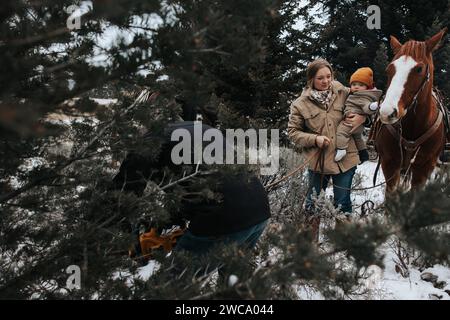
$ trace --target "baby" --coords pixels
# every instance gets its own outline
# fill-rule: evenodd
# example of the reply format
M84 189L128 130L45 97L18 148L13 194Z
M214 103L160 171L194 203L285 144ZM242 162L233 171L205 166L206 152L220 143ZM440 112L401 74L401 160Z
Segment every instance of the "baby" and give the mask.
M350 78L350 87L351 91L345 103L344 110L344 115L346 116L350 113L354 113L364 115L370 115L375 113L378 108L378 101L382 95L382 91L374 88L373 81L373 72L371 68L365 67L357 70ZM346 150L351 136L353 136L355 143L359 153L361 162L368 160L368 154L366 145L362 137L364 126L362 125L357 128L351 133L352 127L345 124L343 119L338 126L336 136L336 150L335 161L337 162L344 158L347 152Z

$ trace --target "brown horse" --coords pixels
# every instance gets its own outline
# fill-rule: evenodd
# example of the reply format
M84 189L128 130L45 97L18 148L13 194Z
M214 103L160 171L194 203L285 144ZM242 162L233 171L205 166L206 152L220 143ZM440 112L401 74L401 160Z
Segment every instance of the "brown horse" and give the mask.
M376 148L379 154L382 168L386 181L386 192L393 192L399 184L401 172L411 174L411 184L413 188L424 184L436 165L440 153L445 143L445 133L442 113L438 109L437 102L432 93L433 89L433 75L434 69L432 53L437 47L447 30L446 28L424 42L411 40L402 45L395 37L391 36L390 43L395 55L392 61L386 69L388 80L386 95L380 106L379 117L382 123L376 135L375 142Z

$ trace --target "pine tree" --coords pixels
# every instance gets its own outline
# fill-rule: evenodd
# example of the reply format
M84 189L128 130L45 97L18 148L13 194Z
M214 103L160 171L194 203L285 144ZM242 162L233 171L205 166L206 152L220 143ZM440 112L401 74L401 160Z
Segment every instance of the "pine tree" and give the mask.
M300 90L302 76L297 71L304 56L301 50L304 34L293 28L302 13L297 7L300 1L217 1L212 3L205 1L181 1L177 4L184 9L177 23L161 27L154 43L154 56L160 59L164 66L161 72L168 76L168 80L161 82L161 86L165 86L172 81L178 93L190 107L205 115L213 114L209 122L218 123L224 128L286 128L288 112L286 105ZM178 48L192 48L181 53ZM286 136L281 137L286 141Z
M445 37L442 42L440 46L433 54L433 61L435 66L434 85L440 90L444 93L444 97L447 105L448 105L450 97L450 86L447 80L448 78L448 72L450 65L450 47L448 37ZM448 9L445 19L441 20L436 18L432 25L428 29L427 33L427 37L431 37L438 32L443 29L443 27L448 25L450 21L450 14Z
M374 80L377 88L378 88L384 91L386 90L387 78L385 70L389 62L387 54L387 49L384 43L381 43L379 48L376 53L376 56L373 63Z
M1 296L7 298L54 297L56 288L65 288L66 268L70 265L79 265L84 273L83 282L87 294L96 286L109 278L111 271L124 263L110 252L126 249L131 238L116 221L140 214L150 208L129 198L121 200L124 207L117 210L110 198L118 199L118 194L104 193L111 176L112 160L130 148L135 148L137 139L129 139L138 133L141 127L154 126L169 118L170 104L163 98L152 106L161 114L148 112L148 106L143 103L132 105L134 98L125 92L118 92L119 103L110 107L101 106L90 99L94 89L98 89L105 85L124 87L128 84L137 85L144 80L136 74L144 60L148 45L137 35L127 47L120 42L115 46L96 53L96 42L106 19L115 19L116 8L97 8L82 18L80 31L67 29L67 8L71 5L79 5L79 1L47 1L36 3L9 1L3 10L1 23L2 37L0 52L2 58L0 123L1 137L1 230ZM107 58L107 67L97 65L91 60L101 53ZM57 114L78 119L68 125L53 116ZM154 0L153 7L158 10L160 3ZM148 9L153 6L148 2L141 8Z
M143 198L110 189L112 178L117 171L114 162L123 160L128 152L137 152L150 159L158 154L162 141L141 139L142 132L149 131L157 138L167 123L178 119L183 108L200 113L222 128L284 128L288 112L288 102L301 88L305 64L320 53L331 59L343 74L356 65L350 54L341 53L331 44L322 48L316 35L339 26L337 15L341 8L348 10L350 17L362 22L361 13L338 1L330 2L329 9L334 25L328 28L315 23L299 1L128 1L94 1L93 8L82 19L82 29L68 30L66 8L80 1L41 1L37 4L10 0L5 2L0 16L2 35L0 54L2 59L0 111L1 152L0 191L0 296L4 298L126 299L229 298L263 299L272 298L297 298L292 287L308 284L318 289L326 298L343 298L357 291L362 269L373 263L380 264L382 257L376 250L393 233L427 252L430 260L448 263L448 238L428 230L434 224L448 222L450 213L448 177L444 177L420 192L403 195L386 205L393 217L386 222L377 220L364 224L346 224L329 231L330 252L324 254L313 244L298 198L307 191L307 182L298 177L284 187L270 191L270 196L278 201L297 202L297 206L280 205L282 212L293 218L270 226L257 252L246 252L234 247L221 248L200 259L182 252L175 252L168 258L164 252L154 252L155 272L147 281L135 277L139 264L127 257L128 246L134 242L129 224L143 219L164 225L179 208L186 191L180 185L170 190L154 181L149 181ZM100 50L98 37L107 25L134 35ZM67 290L67 270L71 264L81 267L81 290ZM215 181L196 176L192 181L202 196L210 196ZM337 39L346 46L358 44L364 33L360 31L355 39L346 35ZM329 202L321 200L319 204L322 214L328 216L336 213ZM98 104L93 97L104 98L106 94L118 101L107 106ZM306 18L304 29L292 29L297 19L304 14ZM224 281L215 280L215 269L224 264ZM56 119L59 114L72 117L69 125ZM229 275L237 276L237 284L228 285ZM374 55L380 44L374 42L370 51ZM151 17L156 17L160 23L154 28ZM227 174L241 168L234 168L223 168ZM166 171L176 179L178 173ZM97 63L102 54L105 63Z
M339 1L310 1L306 7L304 20L308 22L306 27L307 33L316 34L308 50L313 57L320 56L329 60L337 71L337 79L346 85L349 77L357 68L367 66L378 70L380 66L380 47L383 42L388 49L387 56L393 58L389 43L390 35L394 35L403 43L410 39L423 41L439 28L448 25L449 21L448 14L450 10L448 0L434 1L432 6L428 1ZM367 8L371 5L378 5L381 11L381 29L369 30L366 25L368 17ZM444 58L435 57L440 70L436 69L435 76L438 79L445 76L448 64L448 60L445 53L448 49L448 41L445 39L438 55ZM438 86L442 87L445 95L449 94L442 80L437 80ZM378 76L384 77L379 69ZM383 87L377 79L375 80L379 86Z

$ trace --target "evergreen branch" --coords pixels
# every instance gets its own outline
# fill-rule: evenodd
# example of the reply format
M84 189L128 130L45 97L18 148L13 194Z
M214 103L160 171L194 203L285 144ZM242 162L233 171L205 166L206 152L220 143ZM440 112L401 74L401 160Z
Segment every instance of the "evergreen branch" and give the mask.
M67 62L61 63L47 68L43 71L47 74L53 73L53 72L65 69L78 63L74 58L70 58Z
M107 122L105 126L99 130L97 134L83 147L74 155L70 159L63 163L58 165L49 173L38 178L37 178L26 185L7 194L0 196L0 203L4 203L10 200L31 189L45 181L58 177L59 172L73 163L83 158L88 149L98 141L105 133L109 129L113 126L116 122L117 117L114 118ZM146 89L141 92L141 93L130 106L120 113L118 117L123 117L125 115L139 104L147 100L154 101L160 93L155 92L150 95L150 91Z
M62 28L61 28L47 32L46 34L42 34L33 36L26 38L14 40L8 43L11 46L21 46L28 45L45 40L48 40L61 35L72 32L71 31L71 30L66 27Z
M200 162L199 162L196 167L195 172L187 176L186 177L183 173L183 177L173 182L170 182L166 185L162 187L160 187L160 190L165 190L177 184L190 179L194 177L200 173L199 168Z
M0 203L4 203L31 189L45 181L52 179L58 176L59 175L55 172L51 174L49 174L49 173L40 177L36 179L24 186L7 194L3 195L0 196Z
M129 28L135 28L147 31L156 32L154 33L158 32L158 29L156 29L149 27L140 26L128 24L124 25L124 27Z
M9 42L6 42L8 45L17 47L22 46L30 45L34 44L38 42L45 41L52 39L61 35L67 34L74 31L66 27L65 27L54 30L52 30L44 34L40 34L32 36L26 38L13 40ZM78 16L78 18L82 18L87 20L90 17L94 16L92 11L89 11Z
M157 187L159 191L163 191L180 183L188 180L198 175L206 175L210 174L214 172L214 170L202 171L199 170L199 167L200 163L198 163L196 167L195 172L187 176L185 176L185 172L183 173L183 177L175 181L171 182L170 182L162 187L158 184ZM152 195L152 192L141 197L137 200L134 202L145 200Z
M220 55L232 56L232 54L221 50L218 50L223 46L218 46L214 48L197 49L193 49L187 50L187 52L196 53L216 53Z

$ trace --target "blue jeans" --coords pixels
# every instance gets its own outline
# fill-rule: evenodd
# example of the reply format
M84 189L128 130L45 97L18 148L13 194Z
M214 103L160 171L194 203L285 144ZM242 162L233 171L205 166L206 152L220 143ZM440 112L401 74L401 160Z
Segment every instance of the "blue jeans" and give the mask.
M201 254L206 253L211 249L217 246L227 244L235 243L239 246L251 249L255 246L258 240L268 223L268 219L262 222L243 230L234 233L217 236L197 236L193 234L188 230L177 240L176 249L183 249L191 252L195 254Z
M322 175L321 173L310 170L308 171L309 183L309 190L307 195L306 204L306 210L313 213L314 207L312 199L313 193L320 194L321 190L325 191L327 187L328 183L331 177L333 182L334 204L336 208L340 205L340 210L345 213L352 213L352 205L350 195L350 190L342 189L343 188L350 189L352 185L352 181L356 170L356 166L345 172L333 175Z

